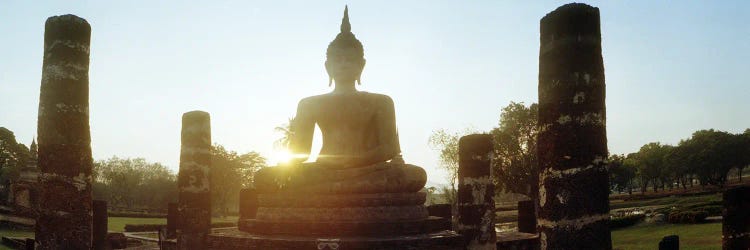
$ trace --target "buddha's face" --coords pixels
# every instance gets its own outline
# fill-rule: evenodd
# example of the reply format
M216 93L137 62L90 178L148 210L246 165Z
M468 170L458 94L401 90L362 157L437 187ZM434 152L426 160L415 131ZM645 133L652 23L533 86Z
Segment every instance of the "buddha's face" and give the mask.
M360 56L356 56L356 53L353 53L352 49L341 49L336 53L332 53L330 57L328 57L325 63L325 66L328 73L337 83L344 82L352 82L358 79L365 65L366 60Z

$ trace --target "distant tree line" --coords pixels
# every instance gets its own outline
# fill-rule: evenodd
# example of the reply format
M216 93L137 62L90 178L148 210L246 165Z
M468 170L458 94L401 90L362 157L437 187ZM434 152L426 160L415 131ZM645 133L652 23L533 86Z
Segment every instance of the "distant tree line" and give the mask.
M626 155L616 155L610 156L609 163L611 189L620 192L632 192L632 188L638 188L644 193L650 186L655 192L661 189L679 187L686 188L696 182L702 186L710 185L717 186L722 186L726 184L730 170L735 170L740 181L743 169L750 165L750 129L746 129L744 133L732 134L727 132L710 129L695 131L690 138L682 140L675 146L656 142L649 143L641 147L639 151Z
M675 146L655 142L646 144L637 152L625 155L612 155L608 157L610 178L610 187L612 191L622 192L636 190L646 191L648 187L656 190L680 186L685 188L695 182L701 185L712 185L721 186L725 184L730 170L735 169L741 178L742 170L750 164L750 128L741 133L735 134L711 129L697 131L689 138L681 141ZM527 106L522 103L512 102L501 110L498 126L487 132L493 136L494 142L493 176L498 192L517 193L533 198L537 195L538 169L536 146L538 130L537 123L538 105L532 104ZM428 142L431 147L439 152L440 166L448 172L450 185L455 187L458 164L458 140L461 136L476 132L468 130L460 133L452 133L442 129L433 132Z
M169 202L177 202L178 193L177 180L177 174L160 163L151 163L142 158L119 158L114 156L109 159L96 161L94 165L94 198L108 201L109 206L131 211L144 210L150 210L165 211ZM253 151L243 154L226 149L220 145L216 144L212 146L211 187L212 208L217 215L225 215L237 211L239 202L239 189L251 186L253 173L265 165L265 159L258 153Z
M108 159L95 161L92 173L93 199L106 200L110 208L132 211L165 211L168 203L177 201L178 192L177 181L177 174L161 163L155 162L150 162L143 158L123 158L115 156ZM239 202L239 189L251 186L254 172L261 168L266 166L266 159L254 151L241 154L225 148L218 144L214 144L211 150L212 156L211 179L212 207L217 215L225 215L237 211ZM4 127L0 127L0 204L7 204L10 190L10 184L19 178L21 169L30 164L30 160L35 159L35 151L16 141L14 133Z

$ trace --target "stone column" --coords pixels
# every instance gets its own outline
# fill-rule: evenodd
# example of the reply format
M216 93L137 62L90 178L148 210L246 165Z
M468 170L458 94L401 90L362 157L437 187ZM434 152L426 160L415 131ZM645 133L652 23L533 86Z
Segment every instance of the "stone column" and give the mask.
M525 201L519 201L517 206L518 212L518 216L517 220L518 224L518 232L536 234L536 214L535 208L536 206L533 200L527 200Z
M670 235L662 238L662 239L659 243L659 250L679 250L679 236L677 235Z
M722 236L722 241L723 249L750 249L750 186L742 186L726 190L723 194L723 203Z
M181 149L179 174L178 179L179 200L178 204L179 220L177 231L178 249L204 249L204 238L210 231L211 209L210 198L211 134L209 113L201 111L186 112L182 117Z
M177 225L179 218L178 208L177 203L168 203L167 217L166 236L168 238L175 238L176 234Z
M93 200L93 248L91 249L100 250L107 249L108 245L107 243L108 225L107 202L102 200Z
M612 249L609 227L608 179L606 161L608 155L606 133L605 92L605 80L601 46L599 9L585 4L574 3L561 6L541 19L540 28L539 83L538 87L539 103L538 126L539 131L537 148L539 169L539 191L538 230L542 249Z
M465 237L468 250L495 249L496 237L494 218L494 185L491 178L491 161L493 149L492 136L484 134L474 134L460 138L459 146L458 192L457 203L458 217L457 232Z
M258 201L258 192L253 188L245 188L240 190L240 205L239 203L240 220L249 219L255 219L259 204Z
M39 197L39 214L35 228L35 232L38 249L90 249L92 245L92 180L91 176L93 163L90 144L89 107L89 81L88 77L90 36L91 28L87 21L74 15L62 15L48 18L45 24L43 66L38 115L38 161L40 173L38 177Z

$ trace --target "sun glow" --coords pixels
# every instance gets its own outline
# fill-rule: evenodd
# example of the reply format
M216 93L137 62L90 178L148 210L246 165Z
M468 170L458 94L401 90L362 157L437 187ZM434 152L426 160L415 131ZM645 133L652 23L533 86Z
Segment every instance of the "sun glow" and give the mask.
M271 163L277 165L287 163L292 159L292 155L289 151L285 149L280 149L282 150L277 150L273 152L273 156L271 158Z

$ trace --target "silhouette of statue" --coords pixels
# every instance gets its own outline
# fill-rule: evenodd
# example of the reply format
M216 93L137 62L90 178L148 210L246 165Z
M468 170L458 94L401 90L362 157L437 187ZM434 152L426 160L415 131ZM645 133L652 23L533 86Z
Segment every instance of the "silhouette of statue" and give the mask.
M394 103L389 96L356 90L355 82L361 84L360 77L366 61L363 56L363 47L351 31L347 6L341 25L341 31L328 46L325 66L329 76L329 85L335 81L335 88L331 93L304 98L299 102L296 116L291 125L292 134L289 147L294 157L290 163L275 167L262 169L255 175L255 187L261 192L289 191L319 193L378 193L415 192L420 190L426 182L426 173L421 167L403 163L395 119ZM305 162L310 154L314 130L316 123L322 132L323 144L316 162Z

